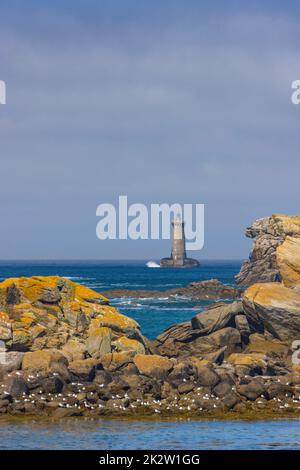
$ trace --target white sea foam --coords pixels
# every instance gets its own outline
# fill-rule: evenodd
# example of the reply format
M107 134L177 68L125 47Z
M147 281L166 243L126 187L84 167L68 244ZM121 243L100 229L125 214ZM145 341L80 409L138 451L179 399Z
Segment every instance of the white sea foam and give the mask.
M92 281L97 279L95 278L85 277L77 276L61 276L69 280L86 281Z
M143 305L139 303L138 303L133 300L124 300L120 302L119 301L119 305L125 305L133 307L140 307Z
M146 264L147 267L150 268L160 268L160 266L157 262L153 261L148 261Z

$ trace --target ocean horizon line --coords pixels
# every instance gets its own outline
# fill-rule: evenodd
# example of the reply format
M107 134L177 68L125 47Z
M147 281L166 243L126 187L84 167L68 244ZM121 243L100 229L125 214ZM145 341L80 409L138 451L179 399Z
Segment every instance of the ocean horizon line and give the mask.
M44 258L36 259L0 259L0 264L7 263L56 263L60 262L81 263L108 263L129 262L140 263L152 261L159 261L159 259L152 258L152 259L147 258L139 259L126 258L106 259L95 259L73 258L65 258L67 259L60 258L48 259ZM200 263L217 262L243 262L248 258L207 258L205 259L199 259Z

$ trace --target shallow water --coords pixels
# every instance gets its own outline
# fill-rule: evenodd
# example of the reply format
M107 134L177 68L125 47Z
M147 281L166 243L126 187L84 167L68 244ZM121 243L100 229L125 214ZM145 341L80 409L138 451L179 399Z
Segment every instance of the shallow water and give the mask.
M98 450L167 449L182 450L189 449L199 450L258 449L300 449L300 420L250 421L151 421L101 420L97 421L77 419L71 419L62 421L43 423L39 422L5 423L0 424L0 449L94 449Z

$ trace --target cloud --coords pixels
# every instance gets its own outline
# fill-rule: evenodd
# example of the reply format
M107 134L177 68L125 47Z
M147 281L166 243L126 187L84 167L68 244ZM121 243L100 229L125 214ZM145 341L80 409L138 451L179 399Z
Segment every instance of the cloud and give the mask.
M206 203L206 244L203 257L235 258L247 256L248 246L242 235L244 227L255 218L275 212L297 212L299 160L297 152L300 108L290 105L291 81L299 78L298 55L299 32L297 17L276 12L271 16L265 12L199 12L194 6L183 14L176 7L168 17L167 10L149 17L143 12L120 15L118 10L96 11L94 15L39 12L29 20L29 26L16 27L20 21L18 14L0 32L1 78L7 81L7 105L0 108L1 173L0 198L0 216L5 225L0 252L0 257L27 258L128 258L163 255L168 246L165 242L157 243L99 242L95 236L95 209L99 203L116 201L119 194L127 194L132 202L191 202ZM44 31L37 27L39 18Z

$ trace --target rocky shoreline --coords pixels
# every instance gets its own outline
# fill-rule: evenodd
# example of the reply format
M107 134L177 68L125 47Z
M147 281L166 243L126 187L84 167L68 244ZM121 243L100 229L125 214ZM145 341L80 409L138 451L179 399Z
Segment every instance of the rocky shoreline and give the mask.
M57 276L7 279L0 284L0 417L32 417L49 418L84 417L169 418L236 418L255 419L261 417L300 417L300 366L298 362L298 343L293 343L300 338L300 238L287 235L277 247L275 253L280 282L262 282L251 285L243 294L237 289L224 286L216 280L194 283L184 288L167 291L172 298L177 295L211 296L218 296L226 288L229 302L216 302L196 315L189 321L171 326L152 342L143 336L136 321L118 312L105 296L86 287ZM288 234L296 219L280 216L284 232Z
M178 417L176 416L213 417L223 414L229 417L236 413L240 416L264 412L273 416L285 414L293 415L300 413L300 373L297 368L290 373L280 369L280 365L267 363L260 355L232 354L222 365L211 364L204 360L196 359L182 361L172 360L156 355L149 355L146 360L143 354L132 356L116 353L101 362L95 361L75 370L74 365L66 369L65 374L40 369L15 371L9 374L1 385L0 400L0 414L4 414L62 418L76 416L157 416ZM61 356L51 367L57 370L59 364L66 365Z
M174 361L154 355L148 356L149 360L145 362L143 355L138 355L130 359L120 358L121 353L117 353L110 363L98 363L80 371L69 370L68 377L56 372L34 371L15 371L9 374L1 386L0 401L0 413L13 416L32 415L57 418L77 416L92 417L99 416L134 416L142 418L144 416L185 417L214 417L222 415L230 417L235 414L246 417L255 413L273 416L290 415L298 415L300 411L300 374L298 370L278 375L266 375L276 372L258 355L252 359L245 354L243 358L238 354L234 355L220 365L208 363L202 360L184 361Z

